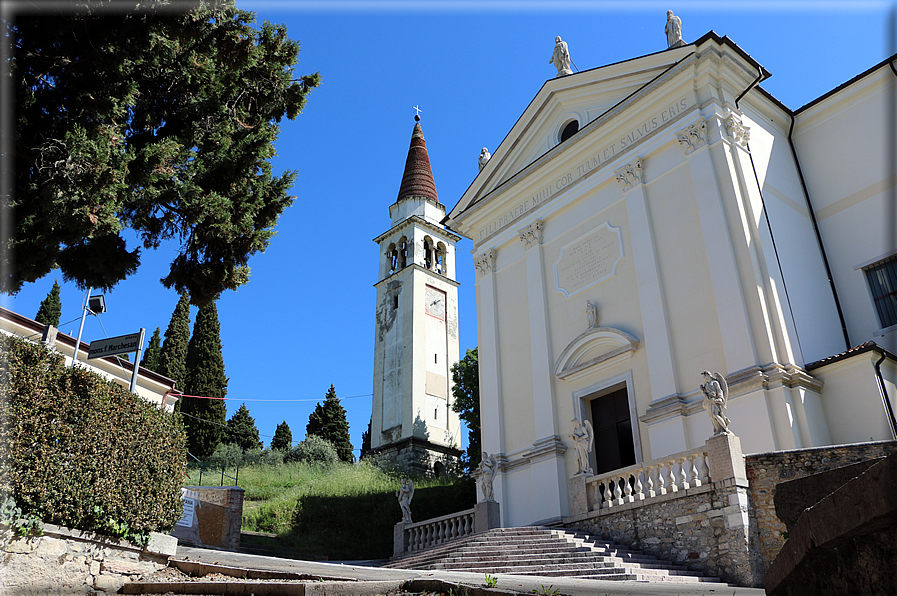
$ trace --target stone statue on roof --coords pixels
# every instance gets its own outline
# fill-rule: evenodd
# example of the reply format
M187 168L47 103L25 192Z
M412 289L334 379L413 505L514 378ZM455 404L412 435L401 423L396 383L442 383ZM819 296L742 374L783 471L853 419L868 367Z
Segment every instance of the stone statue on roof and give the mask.
M573 73L570 67L571 63L571 58L569 52L567 43L561 40L561 36L557 36L555 48L552 57L549 62L554 64L556 67L558 72L556 77L559 77L569 75Z
M480 155L478 161L480 171L483 169L490 159L491 155L486 147L483 147Z
M682 38L681 29L681 19L673 14L673 10L667 10L667 21L665 27L665 32L668 43L668 48L678 47L685 44Z

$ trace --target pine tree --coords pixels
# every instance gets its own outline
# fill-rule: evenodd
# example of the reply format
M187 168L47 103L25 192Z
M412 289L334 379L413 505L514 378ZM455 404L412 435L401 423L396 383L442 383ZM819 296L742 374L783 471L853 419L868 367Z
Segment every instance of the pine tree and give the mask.
M151 338L140 365L143 368L156 372L158 372L161 356L161 343L160 328L157 326Z
M290 429L285 420L282 424L277 425L275 433L271 443L271 449L287 452L292 448L292 437Z
M249 411L244 402L240 407L227 422L224 431L223 443L237 444L245 454L247 450L263 448L263 445L259 438L259 431L255 424L255 420L250 416Z
M215 302L210 302L198 310L193 333L188 346L186 358L186 367L185 394L202 397L183 397L180 411L185 414L184 424L188 439L188 447L193 455L202 458L211 455L221 441L226 415L226 409L223 399L226 395L227 377L226 379L220 337L220 330Z
M329 441L334 445L341 460L347 462L353 462L354 458L352 445L350 441L349 428L345 410L341 405L339 399L336 395L335 389L332 384L325 396L324 404L318 403L309 418L307 429L307 435L316 435Z
M369 420L368 429L362 433L362 444L359 459L362 459L366 457L370 454L372 450L371 445L371 436L372 420Z
M57 280L54 284L49 294L41 303L38 311L35 317L35 321L47 325L58 327L61 313L60 287Z
M180 298L173 313L168 327L165 333L165 339L162 345L157 372L175 381L175 386L183 391L185 387L186 373L186 358L190 336L190 309L189 298L187 294L181 294Z

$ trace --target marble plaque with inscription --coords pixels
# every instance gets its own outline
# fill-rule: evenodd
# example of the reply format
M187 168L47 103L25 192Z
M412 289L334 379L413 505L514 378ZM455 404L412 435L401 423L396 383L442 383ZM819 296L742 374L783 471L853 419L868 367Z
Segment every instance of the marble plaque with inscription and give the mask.
M608 221L600 226L562 247L558 260L554 263L555 289L569 297L614 275L617 263L623 258L623 248L620 228L611 226Z

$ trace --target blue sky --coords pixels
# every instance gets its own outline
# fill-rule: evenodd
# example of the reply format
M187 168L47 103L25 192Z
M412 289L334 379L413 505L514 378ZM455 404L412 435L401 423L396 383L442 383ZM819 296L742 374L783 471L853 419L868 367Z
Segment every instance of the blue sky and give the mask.
M388 206L395 201L414 123L412 106L418 105L440 201L451 209L475 177L481 147L494 151L545 81L557 73L549 61L557 34L567 41L575 67L585 70L663 50L666 9L672 9L683 21L683 37L690 43L711 30L729 37L774 75L761 86L794 110L895 53L895 2L800 1L629 2L382 1L322 1L238 0L238 7L256 12L259 20L286 24L290 37L302 43L297 75L320 71L323 80L296 121L285 121L276 147L275 171L298 170L294 205L283 214L269 250L251 259L252 276L248 286L223 294L218 303L228 388L228 417L245 402L268 446L277 424L286 420L296 441L304 438L308 416L332 382L347 411L353 445L358 448L371 413L375 300L379 252L372 239L390 228ZM169 244L154 252L144 251L139 272L106 294L107 314L87 320L84 341L147 329L147 338L158 325L164 333L178 296L160 284L177 247ZM458 243L461 350L477 346L474 276L469 240ZM32 318L59 275L55 272L2 300L2 305ZM71 284L63 285L61 331L76 334L84 293Z

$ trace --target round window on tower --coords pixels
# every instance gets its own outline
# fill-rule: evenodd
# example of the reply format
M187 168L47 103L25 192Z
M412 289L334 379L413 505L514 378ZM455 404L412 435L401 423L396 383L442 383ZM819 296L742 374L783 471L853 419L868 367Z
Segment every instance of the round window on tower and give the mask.
M564 142L578 132L579 128L579 124L577 120L572 120L564 126L560 134L559 138L559 142Z

